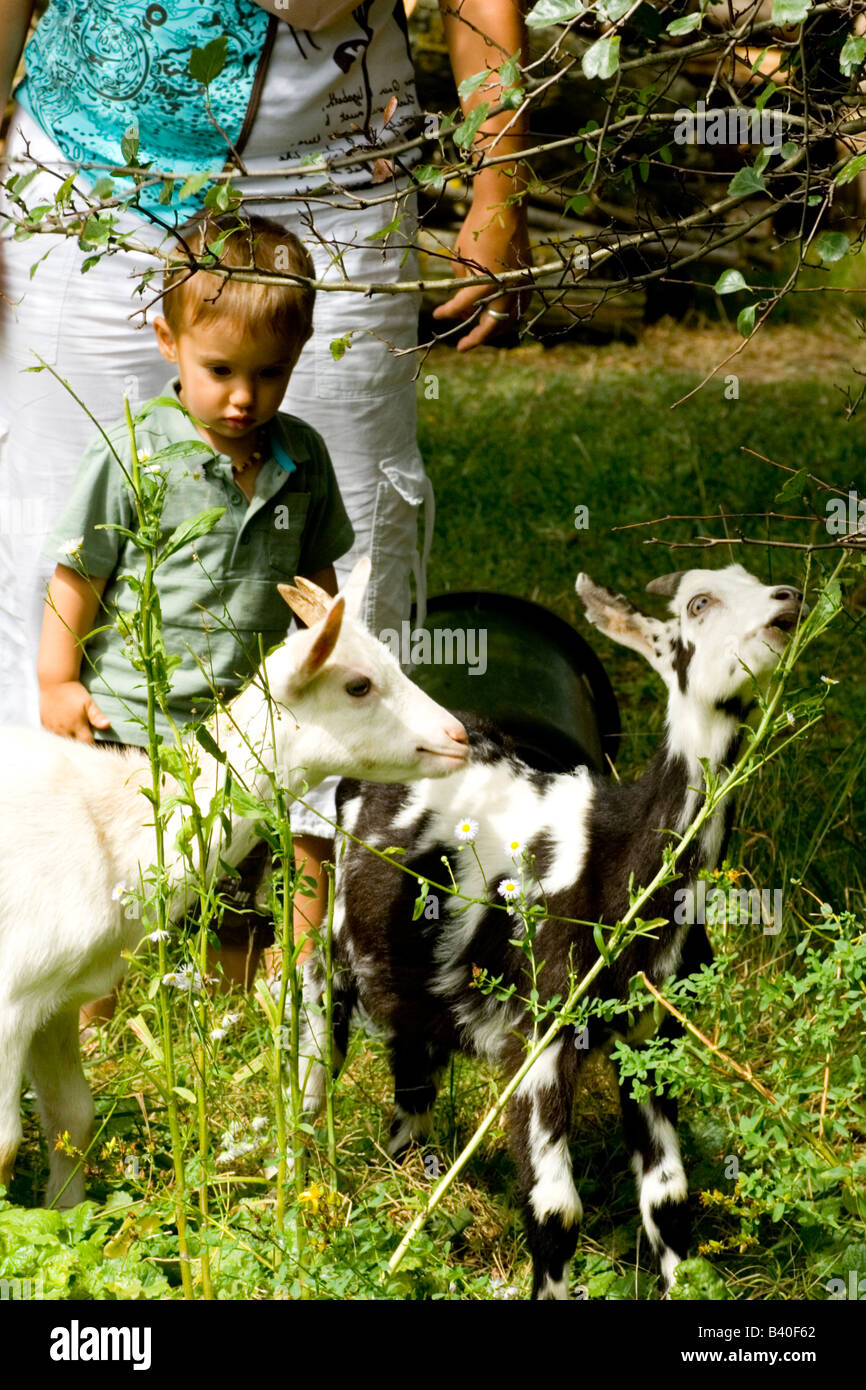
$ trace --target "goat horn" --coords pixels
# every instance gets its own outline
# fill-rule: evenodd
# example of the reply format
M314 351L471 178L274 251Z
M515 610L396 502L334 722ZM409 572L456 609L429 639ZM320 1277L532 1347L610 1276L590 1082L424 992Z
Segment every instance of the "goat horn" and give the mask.
M646 592L651 594L669 597L673 597L676 593L680 583L686 572L682 571L670 573L652 580L646 586Z

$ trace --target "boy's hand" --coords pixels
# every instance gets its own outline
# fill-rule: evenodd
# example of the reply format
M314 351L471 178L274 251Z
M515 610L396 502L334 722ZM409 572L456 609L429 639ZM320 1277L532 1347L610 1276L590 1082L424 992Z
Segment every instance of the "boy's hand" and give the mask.
M100 709L84 686L79 681L69 681L41 687L40 720L44 728L63 737L71 737L86 743L94 743L93 728L103 729L109 727L110 721Z

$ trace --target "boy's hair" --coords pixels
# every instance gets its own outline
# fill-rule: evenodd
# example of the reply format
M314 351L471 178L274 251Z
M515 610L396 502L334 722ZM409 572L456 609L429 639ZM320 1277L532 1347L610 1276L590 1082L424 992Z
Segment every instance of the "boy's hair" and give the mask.
M311 335L315 291L306 285L250 283L200 270L191 272L188 266L167 270L164 277L163 314L174 336L203 321L227 315L256 334L263 332L298 353ZM198 261L208 255L207 246L220 241L218 261L221 266L302 275L312 279L316 275L311 257L297 237L279 224L262 216L233 214L214 216L205 212L189 222L177 233Z

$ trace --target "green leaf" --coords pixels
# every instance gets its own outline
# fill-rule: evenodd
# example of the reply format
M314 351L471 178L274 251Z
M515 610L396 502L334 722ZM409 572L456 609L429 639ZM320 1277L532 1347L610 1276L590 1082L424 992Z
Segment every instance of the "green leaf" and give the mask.
M824 262L831 263L841 260L846 255L850 248L850 240L846 234L839 232L826 232L819 237L815 245L818 254Z
M499 79L501 87L505 88L517 85L521 82L521 72L517 55L511 57L503 63L499 70Z
M214 450L203 441L178 441L161 449L149 458L150 463L157 464L189 458L205 456L209 458L213 456Z
M737 171L729 185L727 191L730 196L740 196L758 192L765 191L765 184L760 174L750 167L745 167Z
M399 231L401 227L404 215L400 213L386 226L364 238L366 240L370 240L385 239L393 233Z
M351 331L341 337L331 341L329 346L333 360L339 361L352 346L352 333Z
M196 727L195 736L196 740L203 749L212 757L219 762L224 764L226 760L226 753L219 748L209 731L203 726Z
M589 79L598 78L602 80L607 80L615 73L619 65L619 58L620 40L619 36L607 36L596 41L583 55L581 63L583 73Z
M196 1097L194 1093L187 1088L180 1086L175 1086L174 1091L177 1095L191 1104L196 1104Z
M161 396L150 399L134 417L135 424L144 422L153 411L158 408L172 408L185 412L185 408L175 396L168 397Z
M138 164L139 132L136 124L131 124L121 138L121 148L124 164L129 167L136 167Z
M461 149L471 146L481 126L487 118L491 105L487 102L480 102L469 115L455 130L453 134L454 143Z
M847 37L840 54L840 69L845 76L852 76L860 67L866 58L866 37L859 37L852 33Z
M419 882L419 890L413 908L413 913L412 920L417 921L424 910L429 889L429 883L425 880L421 879Z
M233 782L230 792L230 801L233 812L243 817L255 819L262 815L263 809L260 799Z
M600 18L610 23L615 22L627 14L632 7L633 0L599 0L596 7Z
M758 176L762 176L770 160L772 151L769 147L764 147L759 152L754 162L753 169Z
M835 181L836 185L844 185L854 180L866 167L866 151L851 158L843 167L836 176Z
M823 629L836 615L842 607L842 597L841 588L838 579L833 579L828 584L826 588L820 595L814 607L812 621L819 630Z
M445 179L442 169L434 165L425 164L416 166L411 170L412 177L415 182L434 193L440 193L445 188Z
M774 0L771 18L774 24L800 24L806 19L812 7L812 0Z
M100 215L89 217L79 235L79 245L81 249L92 250L106 245L114 225L114 219Z
M201 171L201 172L189 175L182 185L178 195L179 201L184 201L198 193L208 181L210 177L210 171Z
M609 961L609 949L607 941L605 939L603 927L599 924L593 927L593 935L595 944L599 954L606 963Z
M799 146L793 141L787 141L782 144L780 151L781 156L785 159L790 158L797 153Z
M241 196L228 183L219 183L209 189L204 199L205 206L223 212L236 209L241 201Z
M674 37L689 33L700 27L702 20L702 15L697 12L672 21L667 27L666 32L670 35Z
M582 14L586 7L582 0L540 0L527 15L526 23L531 27L546 27L551 25L567 23Z
M525 98L525 90L522 86L516 85L503 90L500 96L501 104L505 107L511 109L515 109L521 105Z
M774 500L777 503L787 503L802 498L808 482L808 469L805 467L790 475Z
M752 304L741 310L737 318L737 329L743 337L748 337L751 333L754 327L757 307L757 304Z
M723 272L714 286L715 292L720 295L730 294L748 288L746 281L739 270L731 269Z
M458 93L461 99L464 100L477 90L483 83L489 79L492 74L492 70L487 68L463 80L458 87Z
M161 563L187 545L210 532L225 513L226 507L217 507L205 510L194 517L180 524L171 534L160 552L159 559Z
M228 36L222 35L201 48L193 48L189 58L188 71L193 80L207 87L220 74L225 65L228 46Z

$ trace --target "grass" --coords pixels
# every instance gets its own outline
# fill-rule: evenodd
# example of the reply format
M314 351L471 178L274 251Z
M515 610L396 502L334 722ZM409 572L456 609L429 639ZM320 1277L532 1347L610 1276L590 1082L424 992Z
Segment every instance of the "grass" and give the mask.
M718 331L691 334L663 327L649 332L640 346L434 356L425 363L419 392L421 445L438 495L437 526L429 589L495 588L541 601L584 631L572 585L579 568L638 599L651 576L707 558L644 541L689 539L701 530L723 535L723 521L680 521L622 530L666 514L782 510L772 503L784 475L742 453L743 444L793 468L808 462L821 477L865 492L861 417L845 422L839 385L849 384L857 347L853 333L781 330L730 367L740 375L739 400L725 400L720 380L673 411L670 406L739 340ZM311 1272L302 1290L290 1258L275 1259L270 1129L252 1154L228 1167L212 1202L219 1239L211 1265L222 1298L525 1298L530 1274L504 1126L495 1126L394 1280L383 1285L381 1267L430 1191L431 1180L459 1151L496 1094L498 1075L489 1065L457 1057L440 1095L434 1146L397 1169L385 1156L390 1082L382 1044L356 1036L337 1094L339 1192L331 1196L323 1144L311 1141L306 1214ZM807 686L827 671L838 681L826 720L786 759L777 760L740 804L731 857L760 883L786 884L786 928L777 938L754 934L737 944L730 993L750 1010L747 1059L759 1076L775 1066L785 1013L759 1002L758 987L793 965L797 934L815 919L813 894L837 908L863 909L862 669L865 584L849 589L843 622L835 624L803 678ZM104 1251L98 1273L61 1262L58 1288L91 1297L177 1297L166 1117L127 1021L143 1007L141 980L125 984L115 1021L90 1047L89 1076L105 1126L87 1181L90 1195L106 1206L90 1242ZM741 1299L826 1298L825 1279L858 1265L866 1250L861 1225L840 1207L814 1228L785 1213L775 1224L762 1216L757 1248L748 1238L750 1208L727 1173L749 1097L732 1088L717 1108L685 1094L681 1130L691 1189L698 1195L694 1249L709 1248L718 1283L714 1295ZM656 1282L638 1217L610 1067L592 1058L575 1112L575 1176L586 1211L574 1276L593 1298L650 1298ZM265 1066L268 1028L251 997L214 1061L211 1131L254 1133L253 1120L272 1115ZM629 778L644 764L659 733L664 708L658 682L643 662L592 637L617 691L626 732L618 772ZM798 579L800 567L792 553L731 546L712 558L717 564L740 559L766 579ZM10 1197L25 1207L37 1205L44 1167L31 1115ZM826 538L818 523L773 522L773 537ZM192 1155L190 1200L195 1188L195 1113L181 1109ZM573 527L578 504L589 507L588 529ZM748 519L743 533L765 538L765 523ZM177 1083L195 1084L183 1055ZM423 387L434 375L439 399L426 399ZM853 1152L864 1152L860 1123Z

